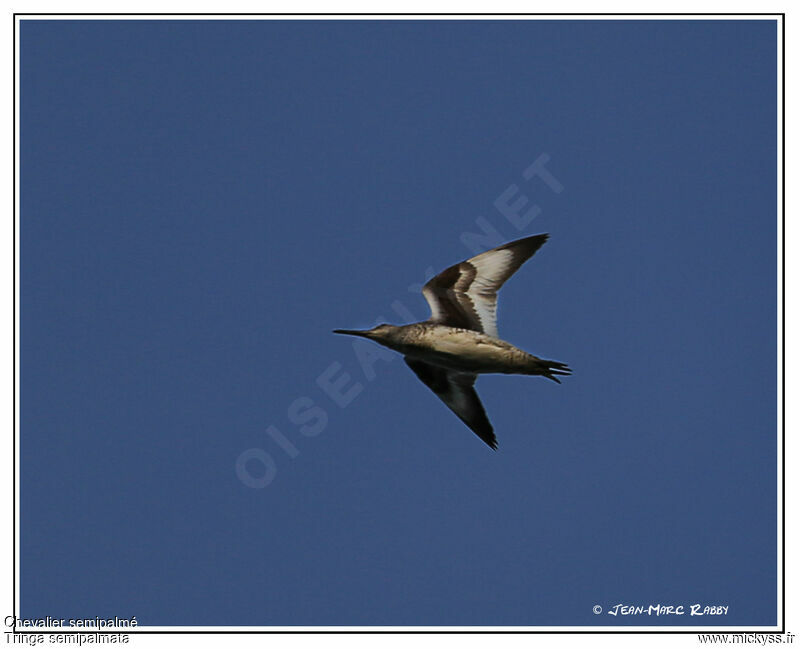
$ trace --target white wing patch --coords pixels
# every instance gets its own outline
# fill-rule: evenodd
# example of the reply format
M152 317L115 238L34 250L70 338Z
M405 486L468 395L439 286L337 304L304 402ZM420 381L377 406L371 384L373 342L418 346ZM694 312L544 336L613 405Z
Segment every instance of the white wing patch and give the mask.
M545 243L549 235L543 234L518 240L483 253L448 268L427 282L423 288L423 294L431 308L431 321L449 326L474 330L499 338L496 320L497 292L511 275Z
M471 305L480 322L482 331L488 335L498 337L496 318L497 300L497 291L505 279L510 275L509 271L513 262L514 256L511 250L501 250L497 251L490 251L471 259L466 262L474 267L477 273L465 293L471 300Z

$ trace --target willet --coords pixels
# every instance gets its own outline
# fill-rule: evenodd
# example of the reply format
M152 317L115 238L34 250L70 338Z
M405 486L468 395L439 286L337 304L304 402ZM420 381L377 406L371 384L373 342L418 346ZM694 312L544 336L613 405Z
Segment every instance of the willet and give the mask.
M497 292L511 275L547 241L549 234L540 234L508 243L451 266L427 282L421 290L431 309L431 317L426 321L400 326L381 324L369 330L334 330L335 333L366 337L403 354L408 366L465 424L493 449L497 448L496 436L474 387L478 374L489 373L540 375L559 383L558 376L571 374L571 370L563 363L538 358L499 338L496 324Z

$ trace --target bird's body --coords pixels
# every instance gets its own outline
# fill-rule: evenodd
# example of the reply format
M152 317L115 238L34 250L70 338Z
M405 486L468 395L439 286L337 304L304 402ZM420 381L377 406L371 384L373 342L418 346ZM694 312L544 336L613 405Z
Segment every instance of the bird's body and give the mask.
M505 341L476 331L428 322L421 322L403 326L392 327L392 332L379 342L409 358L430 363L450 370L477 374L490 373L519 374L546 374L546 362L524 351Z
M548 235L536 235L506 244L450 267L429 281L423 288L423 294L431 307L432 317L427 321L401 326L383 324L366 331L338 330L334 332L369 338L404 355L406 362L418 377L485 442L494 449L497 445L494 432L473 386L478 374L489 373L540 375L559 383L558 376L571 373L564 363L540 359L498 338L496 322L496 293L503 284L547 239Z

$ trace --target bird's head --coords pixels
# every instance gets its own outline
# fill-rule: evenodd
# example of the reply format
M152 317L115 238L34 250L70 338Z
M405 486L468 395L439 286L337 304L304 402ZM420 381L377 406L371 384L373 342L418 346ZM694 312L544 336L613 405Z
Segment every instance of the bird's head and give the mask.
M391 340L399 327L391 324L381 324L369 330L345 330L341 329L333 330L333 333L351 335L369 338L376 341L381 342Z

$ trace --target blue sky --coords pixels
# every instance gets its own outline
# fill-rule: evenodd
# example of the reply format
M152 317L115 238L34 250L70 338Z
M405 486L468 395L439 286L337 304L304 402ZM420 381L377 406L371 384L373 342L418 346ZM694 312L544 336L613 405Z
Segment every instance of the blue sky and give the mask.
M771 625L776 623L776 29L773 21L467 21L463 22L21 21L21 615L27 617L133 616L146 625ZM551 239L500 292L500 336L536 355L569 363L575 374L558 385L536 377L485 376L476 384L501 444L495 454L467 429L394 357L330 331L428 317L419 286L427 276L471 255L484 229L484 245L549 231ZM592 613L619 604L727 605L727 616L653 618ZM523 175L538 159L553 177Z

